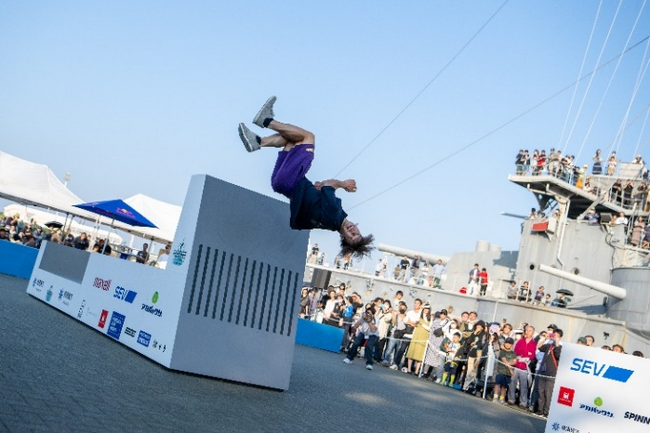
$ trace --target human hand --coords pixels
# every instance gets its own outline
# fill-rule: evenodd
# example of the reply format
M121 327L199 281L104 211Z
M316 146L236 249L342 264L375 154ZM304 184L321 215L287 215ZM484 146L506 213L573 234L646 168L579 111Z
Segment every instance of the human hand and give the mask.
M318 181L314 183L314 187L318 190L321 190L322 186L322 182L320 181Z
M342 186L345 191L350 192L356 192L357 188L355 179L349 179L344 181L343 180Z

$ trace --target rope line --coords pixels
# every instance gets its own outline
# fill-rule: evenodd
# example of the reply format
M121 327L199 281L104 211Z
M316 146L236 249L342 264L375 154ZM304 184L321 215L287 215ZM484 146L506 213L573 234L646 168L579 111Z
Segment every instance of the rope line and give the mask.
M579 118L592 85L595 75L594 73L590 79L575 117L573 124L566 141L564 147L562 151L563 154L566 154L566 150L568 146L576 126ZM597 59L596 64L597 66L601 60L610 37L619 12L623 2L623 0L620 0L618 6L611 23L609 29L602 47ZM619 62L618 62L614 73L612 77L614 76L622 57L619 57Z
M601 0L597 11L596 16L594 21L585 53L583 57L580 69L578 73L578 80L576 80L570 104L567 113L558 144L556 145L558 150L560 149L566 130L567 125L569 121L570 115L573 109L573 106L579 85L580 80L579 79L582 75L586 61L594 35L596 26L599 18L601 9L603 4L603 0Z
M637 81L626 112L624 117L621 123L620 129L624 128L630 113L632 105L636 98L636 96L642 80L645 75L645 71L648 70L643 68L643 62L642 60L639 73L637 77ZM632 30L632 33L636 27L646 4L646 0L644 0ZM624 131L623 130L619 138L619 142L617 146L617 155L619 149L622 142L623 136ZM626 46L631 38L632 34L630 34L626 42ZM646 48L647 51L647 45Z
M445 161L459 154L523 117L560 95L575 85L575 81L540 102L504 123L463 147L455 151L403 180L392 186L387 188L352 206L348 209L353 209L374 199L396 188ZM630 51L649 39L650 39L650 34L639 41L622 53L614 57L583 76L577 81L581 81L591 76L599 70L605 67L626 53Z
M504 2L493 14L460 49L447 63L415 96L374 138L351 159L349 163L342 168L333 178L336 178L346 169L362 154L387 130L394 124L397 120L428 88L453 62L497 15L502 10L509 0L505 0Z

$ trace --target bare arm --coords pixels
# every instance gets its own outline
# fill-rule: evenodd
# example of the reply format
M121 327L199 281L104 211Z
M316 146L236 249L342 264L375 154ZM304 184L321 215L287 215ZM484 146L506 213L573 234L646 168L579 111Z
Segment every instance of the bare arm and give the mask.
M329 180L319 181L314 184L315 188L319 190L325 186L329 186L335 189L343 188L346 192L355 192L357 188L356 185L356 181L352 179L345 180L343 181L335 179L327 179Z

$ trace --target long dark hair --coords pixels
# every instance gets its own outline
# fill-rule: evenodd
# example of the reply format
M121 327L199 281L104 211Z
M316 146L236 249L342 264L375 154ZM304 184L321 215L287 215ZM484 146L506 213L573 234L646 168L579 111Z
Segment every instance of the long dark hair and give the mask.
M353 243L349 243L345 238L341 237L341 241L340 243L341 249L340 254L344 257L349 254L358 259L361 259L365 256L369 256L375 246L371 246L374 241L374 236L371 234L368 235L363 237L362 236L360 240Z

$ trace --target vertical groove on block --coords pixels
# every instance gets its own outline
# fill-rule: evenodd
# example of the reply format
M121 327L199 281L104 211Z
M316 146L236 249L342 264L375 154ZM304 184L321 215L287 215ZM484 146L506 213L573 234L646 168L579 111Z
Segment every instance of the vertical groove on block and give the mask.
M220 267L218 276L218 280L217 284L216 289L214 304L212 315L212 319L216 319L216 314L218 303L221 285L224 267L226 254L227 253L223 252L220 264Z
M188 304L187 313L191 313L196 284L197 279L198 275L198 272L201 261L202 249L203 245L199 245L198 250L197 258L194 273L193 281L190 293L190 296Z
M209 264L211 249L209 246L206 249L206 254L203 269L201 281L197 301L195 315L199 315L201 305L202 301L205 284L206 276Z
M213 259L210 276L210 281L208 285L208 291L206 299L205 307L203 316L206 317L208 316L208 312L211 300L212 290L213 292L214 278L216 273L218 256L219 254L219 250L215 248L215 253Z

